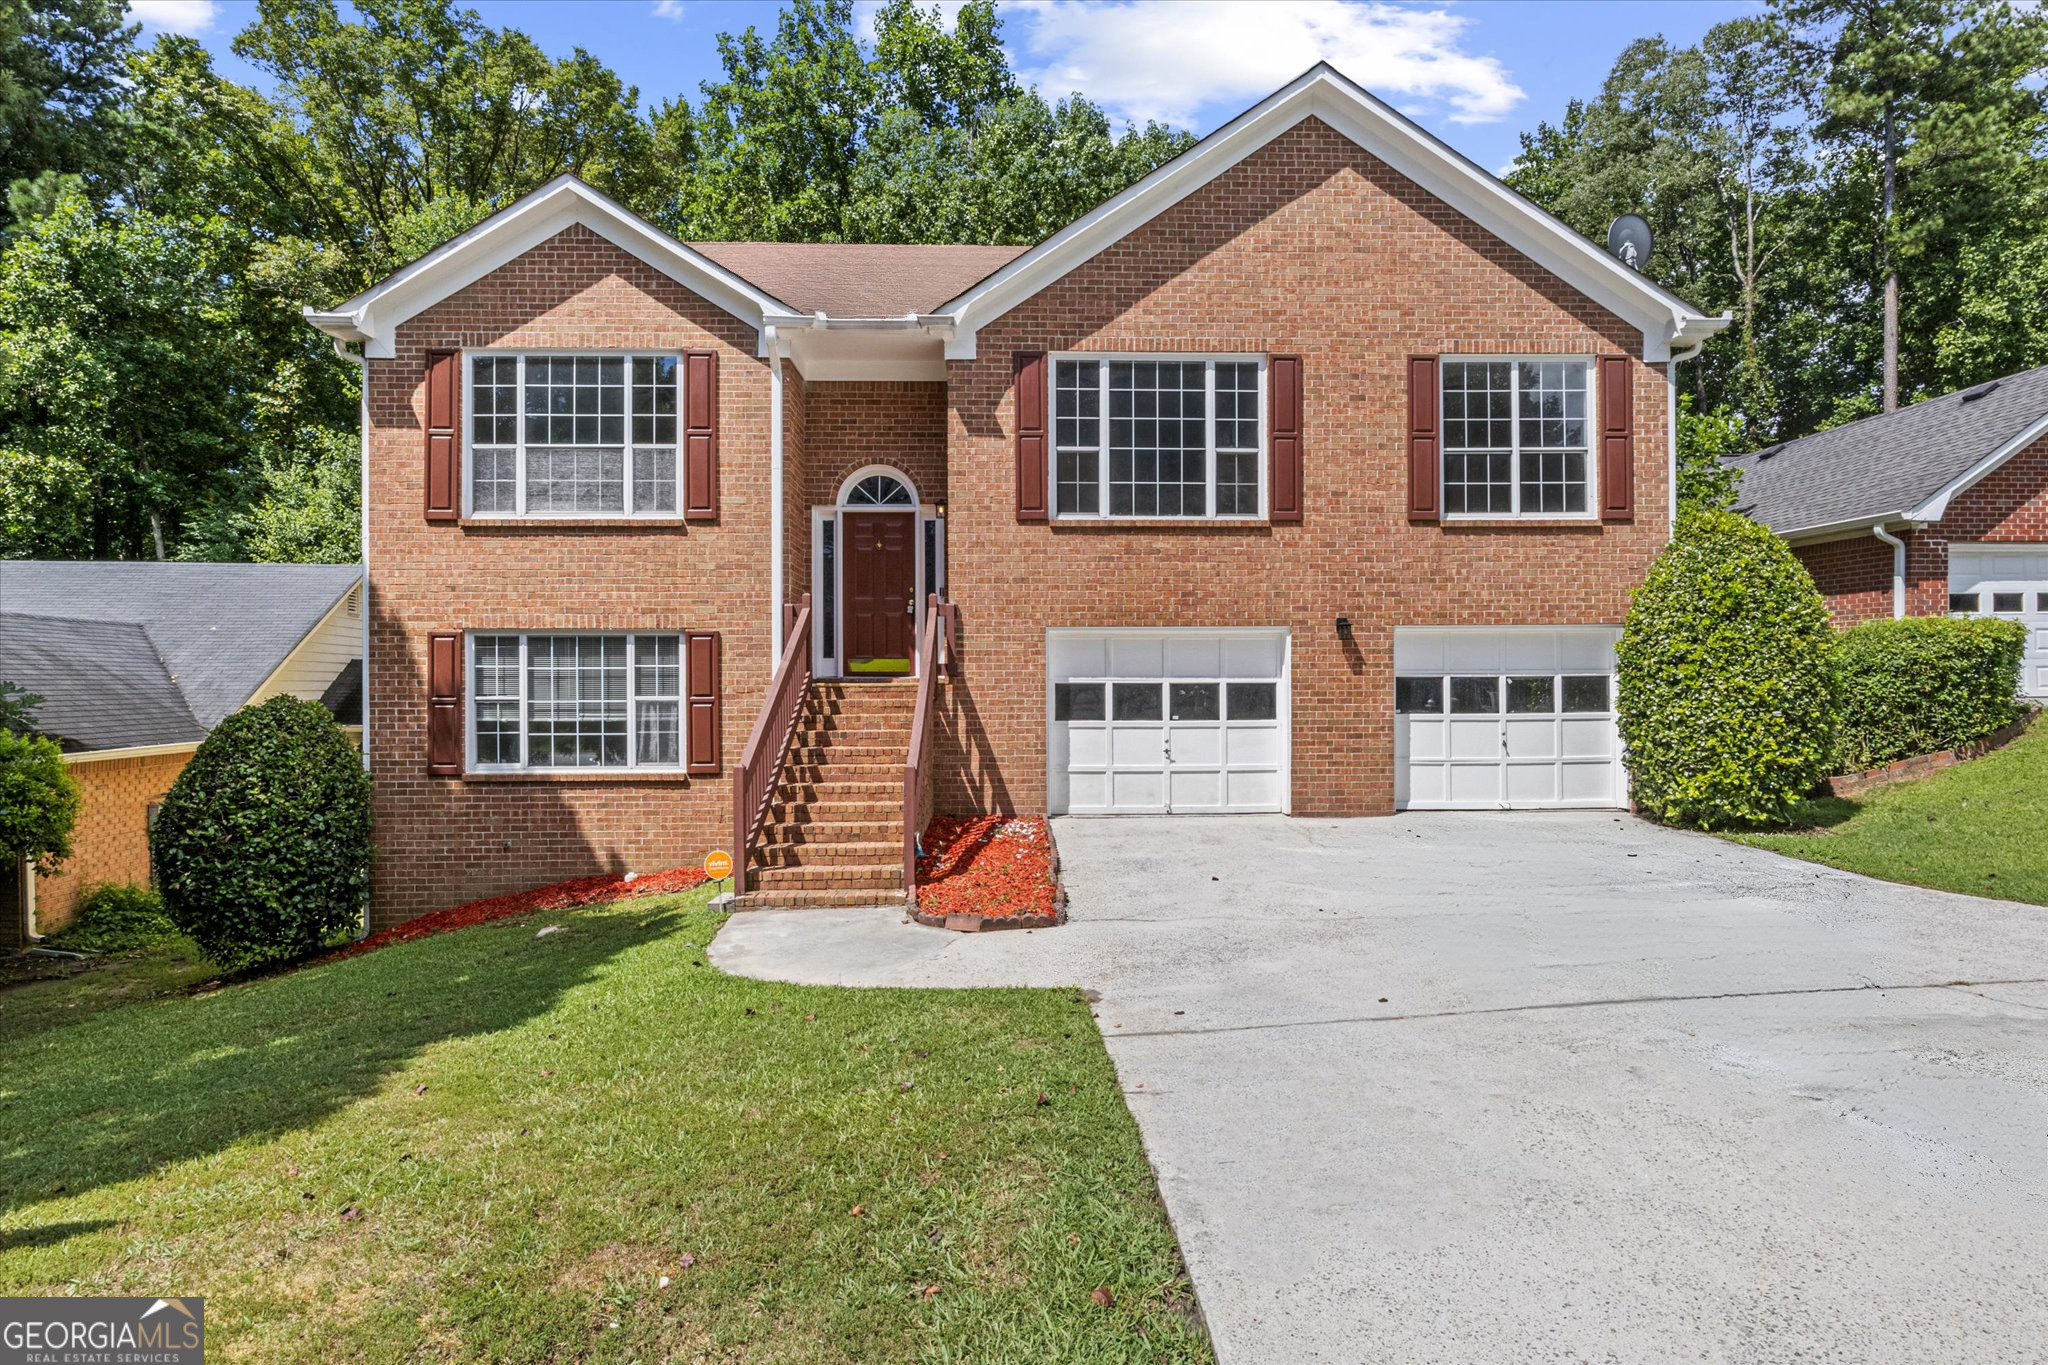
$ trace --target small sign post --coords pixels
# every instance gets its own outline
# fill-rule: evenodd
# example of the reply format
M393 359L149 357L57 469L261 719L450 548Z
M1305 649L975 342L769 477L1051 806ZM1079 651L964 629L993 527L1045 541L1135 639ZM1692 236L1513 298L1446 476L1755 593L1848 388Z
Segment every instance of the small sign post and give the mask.
M706 855L703 864L703 870L708 878L720 883L720 895L725 894L724 882L731 877L733 869L733 860L731 854L723 850L714 850Z

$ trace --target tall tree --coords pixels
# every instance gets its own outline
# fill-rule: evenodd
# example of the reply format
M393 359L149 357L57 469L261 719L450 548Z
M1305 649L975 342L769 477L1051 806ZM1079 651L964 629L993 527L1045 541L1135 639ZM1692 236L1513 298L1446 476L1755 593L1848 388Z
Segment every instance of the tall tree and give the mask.
M2009 215L2015 182L2027 179L2025 161L2038 154L2044 106L2038 75L2048 58L2048 27L2039 13L1985 0L1777 0L1811 70L1816 135L1827 148L1837 176L1865 180L1866 225L1874 261L1875 287L1882 297L1882 409L1896 409L1901 391L1901 272L1978 236Z
M848 0L798 0L782 13L772 40L753 30L719 39L725 76L705 84L697 111L673 103L656 112L657 141L679 148L671 222L683 236L780 240L1023 242L1038 240L1185 149L1193 138L1156 124L1117 132L1101 109L1077 94L1053 103L1023 86L1009 66L993 0L971 0L945 25L937 8L922 9L912 0L889 0L874 15L874 43L862 47Z
M138 28L127 23L122 0L0 0L0 192L22 179L33 180L45 174L103 173L115 157L118 132L117 112L124 85L124 71Z

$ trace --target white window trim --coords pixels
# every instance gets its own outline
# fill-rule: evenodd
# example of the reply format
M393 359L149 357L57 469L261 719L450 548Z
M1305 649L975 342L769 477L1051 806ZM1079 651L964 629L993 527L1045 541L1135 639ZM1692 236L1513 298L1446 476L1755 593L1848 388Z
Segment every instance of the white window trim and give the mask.
M465 771L475 773L600 774L636 771L680 774L687 771L689 709L688 648L682 629L604 630L482 628L464 632L464 687ZM529 642L532 635L623 638L627 640L626 685L627 764L621 765L548 765L481 763L477 756L476 638L480 636L515 636L519 642L517 703L521 754L530 753L529 716ZM638 753L636 636L674 637L678 647L678 690L675 698L657 697L648 700L676 701L678 716L678 761L673 764L640 763ZM508 698L493 696L488 700L501 701Z
M935 571L941 598L947 591L946 557L947 535L946 520L935 503L922 501L918 488L906 473L894 466L878 464L861 467L841 482L837 501L829 505L814 505L811 510L812 529L810 579L813 603L812 660L814 677L836 677L842 663L839 638L844 632L844 587L845 545L841 519L844 513L915 513L914 564L916 601L923 602L928 574L925 535L926 525L935 525L939 561ZM848 504L845 500L862 479L880 474L895 479L911 492L913 503L897 505ZM835 604L831 633L824 630L823 609L827 588L823 550L824 527L833 526L834 545L832 591ZM913 650L913 677L916 660Z
M1598 365L1593 354L1524 352L1520 353L1441 354L1438 358L1438 507L1443 508L1442 519L1447 522L1517 520L1599 522L1601 501ZM1452 448L1443 437L1447 425L1443 412L1443 366L1449 363L1577 362L1586 366L1586 415L1587 497L1584 512L1521 511L1521 445L1519 416L1511 415L1511 488L1512 512L1448 512L1446 465ZM1521 384L1517 370L1511 393L1518 398Z
M1162 352L1066 351L1051 353L1046 383L1047 497L1053 520L1075 522L1260 523L1268 517L1269 407L1268 355L1263 352ZM1110 513L1109 364L1116 362L1197 362L1205 364L1205 507L1211 510L1201 515L1114 514ZM1214 365L1218 363L1255 363L1259 409L1254 462L1257 475L1257 509L1250 513L1215 513L1217 460L1215 382ZM1098 512L1091 513L1065 512L1059 506L1059 457L1057 404L1058 366L1072 362L1099 362Z
M462 464L462 507L465 520L680 520L683 516L685 468L685 362L681 351L656 349L536 347L528 349L492 348L460 351L462 386L458 432ZM527 358L531 357L622 358L626 363L625 379L624 482L623 511L527 511L527 447L524 404ZM676 360L676 419L674 508L666 510L637 510L633 507L635 445L632 428L632 361L640 358ZM484 358L515 359L518 366L515 382L519 405L515 428L515 509L508 511L477 511L473 501L473 451L479 444L492 449L505 449L499 443L474 441L474 360Z

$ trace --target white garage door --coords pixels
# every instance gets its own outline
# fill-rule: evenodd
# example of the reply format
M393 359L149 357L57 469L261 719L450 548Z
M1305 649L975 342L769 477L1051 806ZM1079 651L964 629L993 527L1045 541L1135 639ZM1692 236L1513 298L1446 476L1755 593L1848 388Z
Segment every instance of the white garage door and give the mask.
M1950 609L1952 614L1997 616L2021 621L2029 627L2029 642L2021 673L2020 692L2031 697L2048 697L2048 545L2001 547L1969 547L1950 545Z
M1049 810L1056 814L1120 814L1280 812L1287 808L1289 744L1288 637L1286 630L1140 630L1048 632Z
M1615 627L1563 629L1396 629L1395 761L1397 807L1418 809L1494 809L1619 806L1626 800L1614 703Z

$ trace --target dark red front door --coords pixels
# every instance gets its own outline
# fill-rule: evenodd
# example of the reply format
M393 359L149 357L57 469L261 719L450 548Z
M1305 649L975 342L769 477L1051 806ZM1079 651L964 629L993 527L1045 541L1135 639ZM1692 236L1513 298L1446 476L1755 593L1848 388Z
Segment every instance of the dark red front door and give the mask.
M844 575L848 607L844 646L847 660L910 658L913 620L910 608L915 588L914 513L906 512L849 512L842 514L842 526L847 548Z

